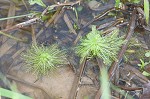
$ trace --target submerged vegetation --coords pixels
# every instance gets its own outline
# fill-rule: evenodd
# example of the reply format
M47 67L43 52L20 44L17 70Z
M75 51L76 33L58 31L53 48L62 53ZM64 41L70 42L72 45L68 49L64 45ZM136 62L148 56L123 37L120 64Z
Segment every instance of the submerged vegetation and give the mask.
M81 60L86 57L94 57L96 56L100 58L104 61L105 64L109 64L114 60L116 60L116 57L119 50L121 46L124 42L123 38L122 37L118 37L118 35L119 29L115 30L113 30L110 34L106 35L105 36L101 35L101 31L96 30L96 27L94 26L93 25L92 30L88 35L87 33L86 37L81 40L81 42L76 48L77 51L76 51L79 56L81 56L82 59Z
M22 57L25 63L26 68L27 66L27 71L32 72L34 74L36 74L40 76L47 75L49 74L49 72L54 70L58 68L60 64L61 65L65 64L67 63L66 58L65 52L60 50L57 45L53 45L46 47L42 45L41 46L37 45L32 45L30 49L28 49L24 54L23 52Z
M141 90L139 97L140 97L143 88L143 82L146 82L148 89L149 87L149 79L146 78L146 76L150 76L150 52L147 46L150 43L145 43L147 41L144 37L146 33L141 34L142 36L137 37L138 36L136 32L139 31L138 34L142 31L143 32L150 32L149 21L149 0L115 0L117 4L111 4L105 5L104 1L99 2L99 0L91 0L95 2L89 2L90 4L93 3L91 8L86 0L81 2L80 0L66 1L44 3L47 1L41 0L30 0L24 1L16 0L12 0L12 2L16 1L20 1L24 4L27 11L24 13L35 12L28 14L19 13L20 16L18 16L18 12L22 12L14 6L14 13L12 10L12 16L8 14L8 17L0 19L1 22L7 20L6 25L8 25L8 23L12 23L13 26L2 27L2 29L0 32L0 37L5 36L15 40L14 45L10 46L10 41L5 38L0 42L4 47L8 47L6 52L3 51L4 54L12 54L13 60L17 59L16 57L21 53L22 57L26 71L34 74L39 77L48 75L53 72L61 66L68 64L65 51L59 49L58 45L52 43L62 44L63 48L66 47L65 44L69 47L74 47L73 44L75 44L74 52L81 58L79 65L74 54L68 55L70 59L69 64L74 70L73 76L68 75L74 79L74 74L78 74L73 83L67 79L66 81L72 84L72 90L69 89L72 98L61 98L64 99L84 99L82 98L78 98L80 87L81 89L83 75L91 82L88 86L100 87L96 89L98 97L94 99L110 99L112 95L112 97L116 97L120 99L127 98L127 94L131 94L130 91L136 91L136 89ZM24 42L19 45L28 43L32 44L23 54L22 51L27 48L22 48L20 51L12 48L21 42L19 41ZM5 90L5 88L0 88L0 94L4 96L9 97L13 94L17 96L21 94ZM43 87L43 82L39 88L35 83L32 85L40 89L42 87L47 90L52 88L46 88L49 82L45 82L48 83ZM21 35L16 34L17 31L10 33L6 33L14 30L24 31L26 32ZM34 5L32 10L41 10L39 11L30 11L27 4ZM136 84L134 80L138 80L141 85ZM47 43L44 45L38 45L38 42L43 43ZM88 13L87 16L82 13L82 11ZM92 27L90 32L89 30L90 24ZM45 77L43 81L47 80L48 77ZM2 59L4 55L0 53L1 57ZM93 58L92 62L87 60ZM142 46L143 41L146 46ZM125 94L121 94L122 89ZM61 74L65 73L62 69ZM11 7L8 12L11 13ZM29 17L24 19L23 18L24 16ZM100 79L98 80L97 76L100 76ZM21 82L21 80L12 79ZM42 7L36 8L37 5ZM128 30L129 31L124 31L123 29ZM83 38L80 41L79 38ZM99 65L99 68L95 67ZM28 82L24 83L28 85ZM83 85L87 85L84 82ZM8 95L4 94L8 92ZM49 98L43 98L46 99L51 99ZM84 37L83 35L87 33ZM144 97L144 92L142 94ZM6 53L7 51L11 52ZM11 65L13 65L14 61ZM64 77L67 75L63 75ZM27 79L23 80L27 81ZM24 97L23 95L20 96Z

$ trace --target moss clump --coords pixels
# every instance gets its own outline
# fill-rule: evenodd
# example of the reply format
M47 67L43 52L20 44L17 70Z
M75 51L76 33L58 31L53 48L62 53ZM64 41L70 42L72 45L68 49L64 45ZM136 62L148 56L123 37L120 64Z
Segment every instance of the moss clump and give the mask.
M24 54L23 52L22 57L25 63L26 68L27 66L27 71L32 72L34 74L36 74L40 76L47 75L48 75L50 71L52 71L58 67L59 66L63 64L66 64L67 62L66 56L64 51L59 50L57 45L52 45L48 47L35 45L32 45L30 49L28 49Z
M113 32L105 36L102 36L100 31L96 30L96 28L94 25L92 28L92 31L86 35L87 36L83 39L81 39L81 42L76 48L77 51L75 52L83 59L85 57L92 57L96 56L102 59L103 59L103 60L105 64L110 64L114 59L115 61L118 52L121 46L124 42L123 38L122 37L118 37L118 33L119 31L118 29L113 31Z

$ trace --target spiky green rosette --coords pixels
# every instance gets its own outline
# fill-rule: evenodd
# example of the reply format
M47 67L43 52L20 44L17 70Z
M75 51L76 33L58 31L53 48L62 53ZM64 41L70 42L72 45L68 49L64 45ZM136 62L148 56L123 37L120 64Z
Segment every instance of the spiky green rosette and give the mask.
M24 61L28 71L38 75L39 76L48 75L50 71L52 71L58 67L60 65L65 64L67 63L66 58L65 52L60 50L59 50L57 45L52 45L48 47L46 47L42 45L40 46L36 45L32 45L30 49L27 50L27 52L22 54L22 57Z
M103 60L105 64L108 64L112 62L112 60L115 60L118 52L120 48L123 43L124 42L122 37L118 37L118 31L120 30L115 30L111 33L109 35L103 36L99 33L101 32L95 29L97 28L94 26L92 27L92 31L86 35L87 36L83 39L81 39L81 44L76 47L77 53L82 58L81 60L85 57L92 57L96 56L102 59L103 59Z

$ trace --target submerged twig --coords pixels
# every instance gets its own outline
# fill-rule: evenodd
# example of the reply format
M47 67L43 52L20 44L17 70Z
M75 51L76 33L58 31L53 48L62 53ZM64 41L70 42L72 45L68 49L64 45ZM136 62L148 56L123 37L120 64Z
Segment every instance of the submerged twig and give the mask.
M48 9L47 10L48 6L42 13L40 17L36 17L29 20L15 25L9 28L7 28L3 30L0 31L5 32L6 32L14 30L27 26L37 23L39 21L41 21L41 17L42 17L47 13ZM33 15L32 12L31 14L23 15L20 17L26 16ZM18 17L20 16L15 16ZM14 18L13 16L12 18Z
M23 40L15 37L13 36L0 31L0 35L1 34L12 39L23 42L27 42L27 40Z
M35 46L36 45L36 41L35 32L34 25L31 25L32 33L32 42Z
M135 74L138 78L142 80L143 83L148 83L149 81L149 79L143 75L140 71L135 68L134 67L127 64L125 64L124 69L130 72Z
M70 20L69 19L68 15L65 13L64 16L64 20L70 31L70 32L75 34L76 36L77 34L74 28L73 27L73 26Z
M55 13L52 17L52 18L49 19L45 25L46 29L51 23L52 25L52 21L53 23L56 17L56 15L57 17L62 10L62 7L58 7L57 11ZM45 29L41 29L36 35L36 38L40 36L40 35L44 30Z
M80 70L78 74L77 72L77 75L74 80L72 88L70 92L70 94L68 99L76 99L78 91L79 91L79 86L81 83L82 74L83 74L85 66L86 60L86 59L85 57L80 65L79 70Z
M129 29L128 33L125 40L126 40L125 44L123 45L121 51L120 51L118 56L118 60L113 62L109 70L109 78L111 79L115 72L117 67L125 52L129 41L132 36L132 35L134 32L135 27L136 15L136 11L135 8L132 14L131 22L129 26L130 26Z
M127 87L118 85L116 86L123 90L129 91L142 90L144 88L140 87L133 87L135 88Z
M85 28L95 21L99 19L100 19L106 15L110 12L116 9L114 7L109 9L108 10L101 14L97 16L86 24L86 25L81 28L83 29Z
M6 32L18 29L26 26L34 24L41 19L39 18L34 18L32 19L31 19L27 21L20 23L9 28L7 28L0 31L5 32Z

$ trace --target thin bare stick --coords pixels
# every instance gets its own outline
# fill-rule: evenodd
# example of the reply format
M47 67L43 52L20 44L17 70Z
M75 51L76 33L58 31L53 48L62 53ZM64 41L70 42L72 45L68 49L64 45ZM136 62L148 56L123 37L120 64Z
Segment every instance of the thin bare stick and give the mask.
M52 18L49 19L45 25L45 27L48 27L51 23L52 25L52 21L53 23L55 19L59 14L61 10L62 12L62 7L58 7L57 11L55 13L52 17ZM37 39L40 35L44 30L45 29L41 29L36 35L36 37Z
M129 26L130 26L129 29L128 33L125 40L126 40L125 44L123 45L121 50L118 55L118 60L113 62L109 70L109 78L111 79L115 72L117 67L125 52L129 41L132 36L132 35L134 32L135 26L136 14L136 10L134 10L132 14L131 21L131 22Z
M118 87L123 90L129 91L142 90L144 89L141 87L135 87L133 88L124 86L116 85Z
M28 41L24 39L20 39L11 35L5 33L0 31L0 35L1 34L12 39L22 42L26 42Z
M41 17L47 13L48 9L48 6L42 13L40 17L36 17L29 20L15 25L9 28L7 28L3 30L0 31L5 32L6 32L14 30L27 26L37 23L37 21L41 21ZM30 14L29 13L29 15L30 15ZM32 15L32 14L31 13L31 15Z
M39 20L41 19L39 18L35 18L31 19L27 21L20 23L9 28L7 28L0 31L2 32L6 32L19 29L20 28L30 25L34 24Z
M100 19L106 15L110 12L116 9L114 7L109 9L108 10L101 14L100 14L90 21L84 26L81 28L84 29L85 28L95 21L99 19Z
M85 66L86 60L86 59L85 57L80 65L79 69L80 71L81 72L77 73L77 75L74 80L72 88L70 92L69 98L67 99L76 99L78 91L79 91L79 86L81 83L82 74L83 74Z
M73 27L73 26L67 14L65 12L64 16L64 20L69 29L70 32L75 34L76 36L77 34L74 28Z
M36 45L36 41L35 32L34 25L31 25L32 33L32 42L35 46Z

